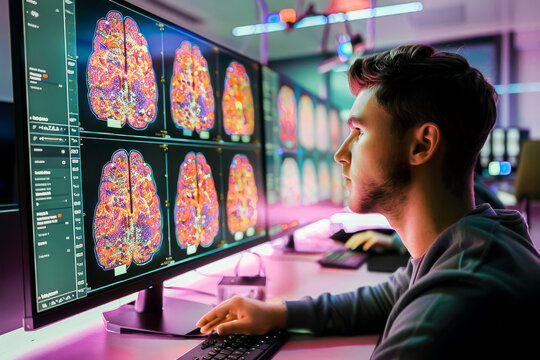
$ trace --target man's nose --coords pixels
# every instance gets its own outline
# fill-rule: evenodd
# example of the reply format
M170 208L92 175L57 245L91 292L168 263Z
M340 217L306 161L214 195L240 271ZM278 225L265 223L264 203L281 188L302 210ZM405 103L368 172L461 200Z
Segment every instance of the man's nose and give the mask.
M342 164L346 164L350 163L350 153L348 147L348 142L349 141L345 140L340 147L336 152L334 155L334 160L338 163Z

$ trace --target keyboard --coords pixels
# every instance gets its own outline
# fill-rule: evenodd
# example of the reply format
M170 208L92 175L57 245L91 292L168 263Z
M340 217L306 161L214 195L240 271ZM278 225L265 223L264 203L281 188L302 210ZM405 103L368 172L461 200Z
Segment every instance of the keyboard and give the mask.
M240 335L220 336L216 334L211 335L201 343L177 359L178 360L209 360L213 359L218 360L264 360L271 359L276 352L281 348L288 338L288 332L280 330L278 331L273 331L265 335Z
M360 253L347 250L340 250L329 251L324 257L318 260L320 265L326 267L332 267L350 269L358 269L366 260L366 255Z

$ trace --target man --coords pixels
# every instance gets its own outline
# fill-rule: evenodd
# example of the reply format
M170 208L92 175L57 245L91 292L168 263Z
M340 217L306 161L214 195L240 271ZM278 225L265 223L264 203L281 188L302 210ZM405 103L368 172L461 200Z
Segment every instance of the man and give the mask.
M349 85L356 98L349 117L350 134L335 155L335 160L342 165L345 184L350 194L348 203L351 210L358 213L381 212L400 236L411 257L407 267L398 269L387 281L376 286L361 287L353 292L337 295L323 294L315 299L310 297L282 303L265 303L237 297L227 300L202 317L198 324L202 332L261 334L275 328L306 329L320 335L381 334L372 359L521 358L519 354L535 347L532 334L538 334L539 316L540 256L532 244L525 223L518 212L506 210L493 210L487 203L475 207L473 189L473 169L479 152L494 124L496 117L496 95L492 86L459 55L436 51L429 46L411 45L400 47L356 61L349 70Z

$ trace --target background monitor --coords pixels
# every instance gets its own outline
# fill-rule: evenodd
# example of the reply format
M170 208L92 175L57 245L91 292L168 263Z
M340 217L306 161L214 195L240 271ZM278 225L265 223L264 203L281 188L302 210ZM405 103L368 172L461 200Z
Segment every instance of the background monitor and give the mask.
M117 331L128 329L177 334L187 334L209 306L164 298L162 284L164 280L268 240L261 134L260 65L234 52L220 47L154 15L123 1L63 1L31 2L20 0L11 3L15 111L18 119L17 137L20 168L21 217L24 254L25 330L34 329L141 289L138 300L105 315L108 328Z
M283 75L265 66L262 71L263 77L263 106L265 130L266 178L268 209L269 235L274 238L290 235L288 246L293 247L293 232L301 227L332 215L343 210L343 179L341 173L341 166L333 161L333 156L342 141L341 123L338 110L323 100L306 91Z
M519 161L522 143L529 138L529 130L516 127L510 127L508 128L495 128L490 134L481 150L476 168L476 171L485 176L505 176L515 174L519 166Z

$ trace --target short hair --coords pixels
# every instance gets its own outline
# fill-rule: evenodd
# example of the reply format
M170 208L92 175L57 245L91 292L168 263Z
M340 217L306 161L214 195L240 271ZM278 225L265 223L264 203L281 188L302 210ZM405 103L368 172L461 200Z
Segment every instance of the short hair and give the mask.
M465 58L455 53L439 52L427 45L403 45L387 51L357 59L351 66L348 72L350 88L355 95L363 88L377 87L375 95L378 102L392 117L395 130L401 135L413 127L431 121L440 127L445 146L443 176L445 183L450 189L460 192L466 183L465 174L471 174L479 153L496 121L496 107L497 95L493 87L478 70L470 66Z

